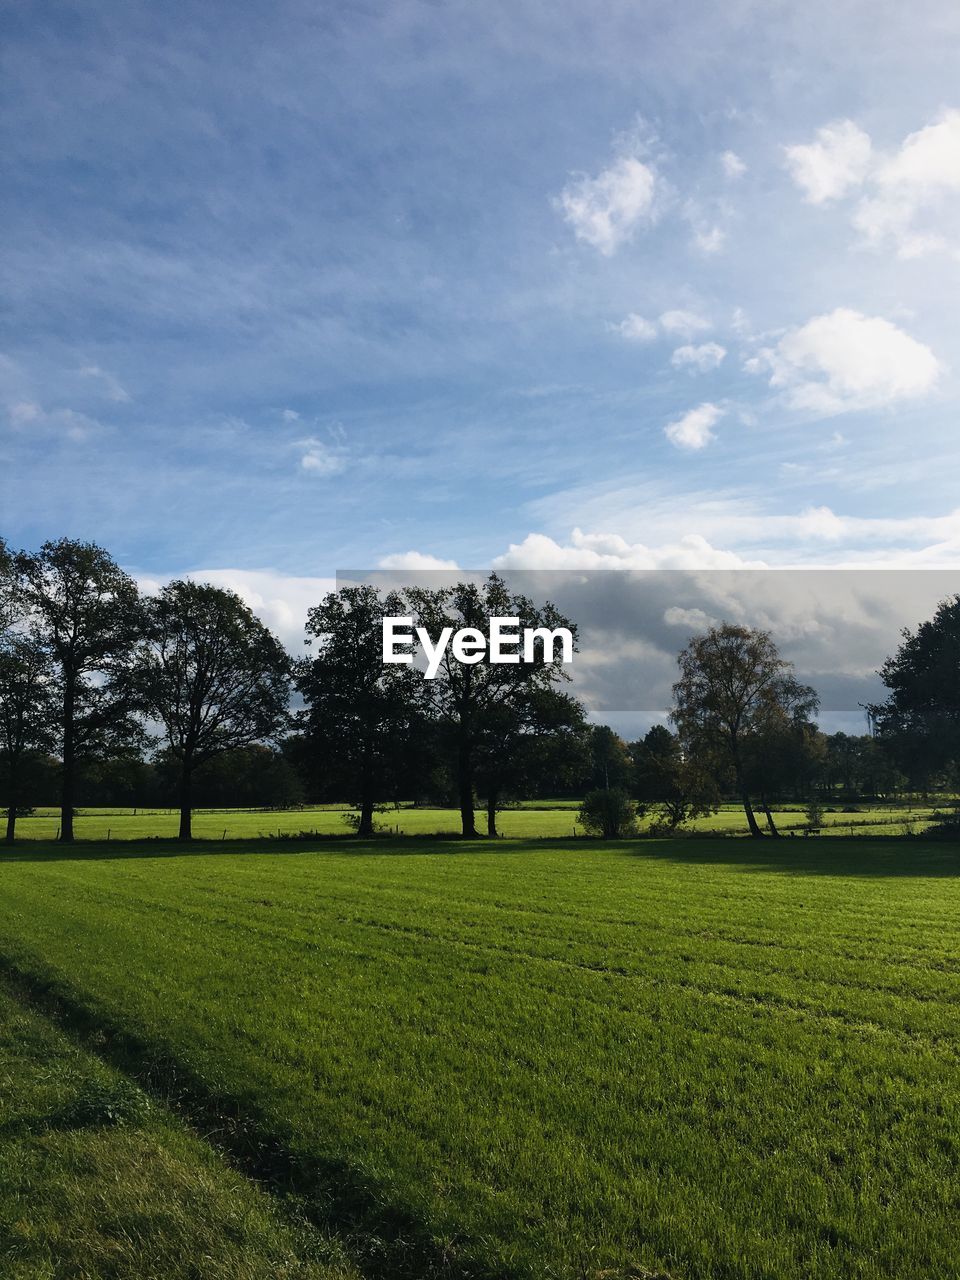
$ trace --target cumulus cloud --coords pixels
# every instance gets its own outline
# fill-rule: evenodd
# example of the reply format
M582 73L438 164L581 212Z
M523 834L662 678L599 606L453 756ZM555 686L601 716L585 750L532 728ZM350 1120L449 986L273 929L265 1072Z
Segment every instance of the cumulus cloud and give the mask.
M632 155L622 155L596 176L579 175L566 185L556 201L557 206L577 237L595 248L606 257L614 254L621 245L630 240L641 226L651 224L656 220L659 179L653 166Z
M586 533L575 527L568 542L562 544L543 534L529 534L520 544L511 544L508 551L493 560L492 565L497 569L692 569L764 567L760 561L749 562L734 553L717 549L698 534L685 535L675 542L658 546L629 542L619 535L607 533Z
M659 318L659 325L664 332L672 336L691 338L701 332L708 330L712 327L710 320L696 312L684 309L671 309L662 313Z
M671 363L674 367L681 368L686 367L702 372L707 372L718 367L726 356L726 349L715 342L710 342L698 345L686 345L676 348L671 358Z
M940 119L909 135L894 155L880 163L870 176L875 193L860 200L852 220L869 245L877 248L892 241L901 257L909 258L947 247L950 242L949 235L934 225L918 223L924 215L944 212L947 199L960 193L960 112L953 110L944 113ZM950 211L950 231L956 224L956 205Z
M614 327L626 340L643 343L650 342L656 338L658 330L656 324L635 313L631 313Z
M868 135L850 120L839 121L820 130L815 143L785 148L787 165L809 202L820 204L858 192L859 197L850 218L865 244L873 249L891 245L901 258L913 258L944 249L960 256L955 229L960 195L960 111L951 108L917 131L910 133L894 151L885 153L874 148Z
M692 451L699 451L708 445L714 438L712 429L723 415L724 411L713 403L705 402L664 427L664 433L669 441L679 448Z
M232 568L201 568L177 576L231 590L241 597L248 606L281 640L292 653L302 653L304 644L304 626L308 610L319 603L336 588L336 580L332 577L290 575L271 569L256 570ZM145 593L154 594L159 588L161 579L138 577L138 584Z
M731 150L724 151L720 158L721 167L725 177L731 180L735 180L742 176L747 170L747 165L736 153Z
M726 241L726 232L720 227L715 225L709 226L694 227L693 245L696 249L705 254L713 254L719 252L723 247Z
M862 183L871 165L872 149L870 137L852 121L845 119L828 124L818 131L816 142L785 147L786 163L795 183L803 190L805 199L812 204L820 204L839 198Z
M672 309L662 312L656 320L649 320L637 313L629 313L620 323L609 326L626 340L641 343L652 342L660 333L675 338L691 338L711 328L711 321L695 311L683 309Z
M664 610L663 619L668 626L681 626L695 632L704 631L718 624L718 620L699 607L687 608L672 606Z
M305 449L300 460L300 466L302 470L318 477L328 477L342 472L346 466L346 459L342 451L331 447L314 436L297 442L298 447Z
M848 308L839 308L830 313L818 316L784 335L774 348L765 348L745 365L750 372L770 370L770 386L780 391L789 406L826 415L880 407L925 394L934 387L942 367L930 348L884 318L867 316Z
M378 568L389 570L455 570L460 568L455 560L440 558L432 555L412 550L407 552L390 554L383 557L378 561Z

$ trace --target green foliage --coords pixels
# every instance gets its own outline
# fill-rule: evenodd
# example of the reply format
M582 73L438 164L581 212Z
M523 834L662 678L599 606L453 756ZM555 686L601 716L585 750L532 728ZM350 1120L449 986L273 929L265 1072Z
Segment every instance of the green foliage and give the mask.
M144 604L145 628L132 681L141 710L163 727L164 751L180 765L181 838L190 838L193 776L197 768L223 754L276 736L286 724L290 690L291 663L281 644L236 593L210 585L174 580Z
M476 836L474 810L477 776L485 769L488 790L503 792L523 781L523 755L509 749L528 733L544 738L554 732L560 739L579 730L582 712L573 698L562 699L557 692L559 683L569 678L558 649L550 658L542 645L534 663L493 664L487 656L474 665L459 664L447 651L436 678L424 682L424 694L438 728L440 740L450 760L459 802L463 836ZM577 628L549 602L538 605L524 595L510 591L504 579L493 572L482 585L467 581L439 589L411 588L406 591L407 610L434 639L445 629L475 628L485 635L493 617L517 618L520 630L568 628L576 646ZM546 710L551 693L556 696L552 710Z
M814 752L818 734L809 719L819 705L815 691L796 680L769 633L726 622L691 640L678 657L680 677L673 687L675 706L672 714L684 755L710 774L719 790L729 787L741 797L752 836L762 834L753 811L754 800L763 807L771 834L778 834L768 803L789 776L803 767L804 753Z
M118 1076L110 1079L93 1078L82 1083L69 1102L63 1108L58 1117L59 1122L66 1127L102 1126L123 1126L142 1122L151 1110L150 1100L145 1093L125 1077Z
M637 813L635 804L621 788L597 788L586 795L578 813L578 820L588 834L606 839L621 838L635 833Z
M61 782L62 840L73 839L73 814L78 769L84 762L122 753L142 738L130 681L133 653L142 633L144 619L136 584L99 545L64 538L44 544L36 554L21 553L16 559L17 603L37 642L42 646L55 670L54 686L57 697L56 731L62 757Z
M922 622L915 632L905 630L898 652L883 665L881 676L889 692L887 702L871 708L881 737L915 786L927 790L960 764L960 595L940 602L932 620Z
M403 601L393 592L383 596L372 586L342 588L309 611L306 627L309 643L317 642L317 654L299 666L296 684L306 706L300 718L306 759L322 778L325 788L360 805L356 833L362 836L373 832L374 805L411 788L415 777L425 771L432 740L425 716L421 674L408 666L382 663L382 619L403 612Z

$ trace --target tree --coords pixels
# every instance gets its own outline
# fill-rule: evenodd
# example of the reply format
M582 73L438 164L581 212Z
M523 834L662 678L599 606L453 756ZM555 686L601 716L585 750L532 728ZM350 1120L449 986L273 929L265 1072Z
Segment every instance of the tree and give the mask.
M589 834L606 839L621 838L634 833L636 828L636 806L625 791L619 788L597 788L588 793L583 800L578 815L579 822Z
M291 661L277 639L234 592L206 584L174 580L145 603L145 637L139 649L135 683L140 705L148 716L163 727L165 749L178 765L179 840L191 839L192 779L197 768L226 752L272 738L286 722L289 701Z
M373 586L365 585L341 589L309 611L306 627L309 639L318 641L317 655L299 666L296 685L306 704L300 722L312 759L359 805L358 837L372 836L375 805L397 790L399 778L408 776L425 749L421 674L411 666L384 664L382 657L382 619L403 614L403 602L394 592L382 597Z
M55 684L58 695L56 722L61 751L61 841L69 843L74 839L73 823L78 769L83 762L122 749L136 741L139 734L129 680L133 652L140 635L143 615L136 585L101 546L65 539L45 543L38 553L17 556L20 597L31 627L55 666Z
M731 783L743 805L751 836L762 836L750 796L759 792L772 836L778 834L766 800L773 777L765 771L764 752L788 726L804 725L819 703L813 689L796 681L790 663L782 659L769 632L725 623L692 640L677 658L681 676L673 688L675 704L672 714L684 755L708 770L719 786Z
M505 707L522 719L531 700L542 690L553 688L567 676L559 647L549 649L541 644L533 662L494 664L485 653L478 663L459 663L447 646L436 678L424 682L425 695L435 716L451 738L463 837L477 838L474 807L476 773L484 739ZM576 627L549 602L539 607L523 595L511 592L502 577L492 573L483 585L461 582L451 587L437 589L409 588L405 598L420 625L436 640L444 629L473 628L485 636L492 618L516 618L520 629L568 629L576 642Z
M629 789L632 781L633 766L627 745L610 726L601 724L592 726L589 731L590 769L588 789L600 788L607 789L612 788Z
M582 760L582 741L586 729L583 707L573 695L549 687L531 689L526 697L503 701L489 706L477 747L476 782L486 802L488 838L498 837L496 816L502 800L526 788L528 794L548 777L560 777Z
M933 618L920 624L916 631L904 630L898 651L883 666L880 675L889 692L887 701L869 709L875 718L880 741L888 743L895 758L901 763L915 785L926 791L943 775L960 762L960 595L940 602Z
M685 757L678 739L666 726L655 724L643 738L629 747L634 769L634 791L642 810L653 809L658 825L673 831L691 819L713 812L720 801L715 781L699 762Z
M4 539L0 536L0 636L5 634L15 617L18 593L18 577L16 557L11 553Z
M55 746L54 723L56 704L52 682L52 665L48 652L35 635L11 633L0 641L0 781L6 814L6 841L13 844L17 816L23 810L30 780L31 766L42 765L43 756Z

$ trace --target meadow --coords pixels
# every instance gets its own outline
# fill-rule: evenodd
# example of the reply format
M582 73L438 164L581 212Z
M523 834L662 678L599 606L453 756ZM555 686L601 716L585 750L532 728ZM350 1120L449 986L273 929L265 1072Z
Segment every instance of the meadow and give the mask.
M114 1071L132 1077L238 1169L280 1207L293 1195L320 1239L338 1241L363 1277L730 1280L960 1276L960 852L946 843L821 837L818 841L652 840L605 845L584 840L510 840L472 845L399 839L335 845L88 844L71 851L31 842L0 859L0 958L28 1004L56 1013L63 1031ZM126 1275L94 1268L63 1275Z
M346 818L354 812L349 806L338 804L282 810L252 809L194 809L193 832L195 839L223 841L270 838L306 834L328 836L349 834ZM163 808L83 807L74 818L78 840L139 840L176 837L179 819L178 810ZM923 831L935 809L931 804L902 802L831 807L823 816L823 826L835 834L900 834ZM577 820L578 800L544 800L523 802L498 813L498 832L505 837L515 839L580 837L584 834ZM385 806L376 816L376 826L385 835L418 836L455 835L460 827L460 812L451 808L426 808L405 804ZM717 812L689 823L689 830L699 834L748 835L742 806L725 802ZM17 839L51 841L59 834L59 809L43 806L17 822ZM775 822L786 833L800 833L808 823L802 806L796 805L774 809ZM479 829L486 829L486 811L476 812ZM639 824L640 831L648 831L654 818L648 815Z

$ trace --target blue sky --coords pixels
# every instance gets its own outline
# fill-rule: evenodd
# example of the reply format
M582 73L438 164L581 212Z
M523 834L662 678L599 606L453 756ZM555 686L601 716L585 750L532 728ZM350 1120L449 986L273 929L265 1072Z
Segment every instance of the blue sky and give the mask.
M699 567L745 564L960 564L958 403L960 243L960 11L953 3L669 3L412 0L350 4L4 3L2 331L0 342L0 527L11 543L29 546L62 533L99 540L145 581L192 571L233 583L292 617L337 568L455 560L460 565Z

